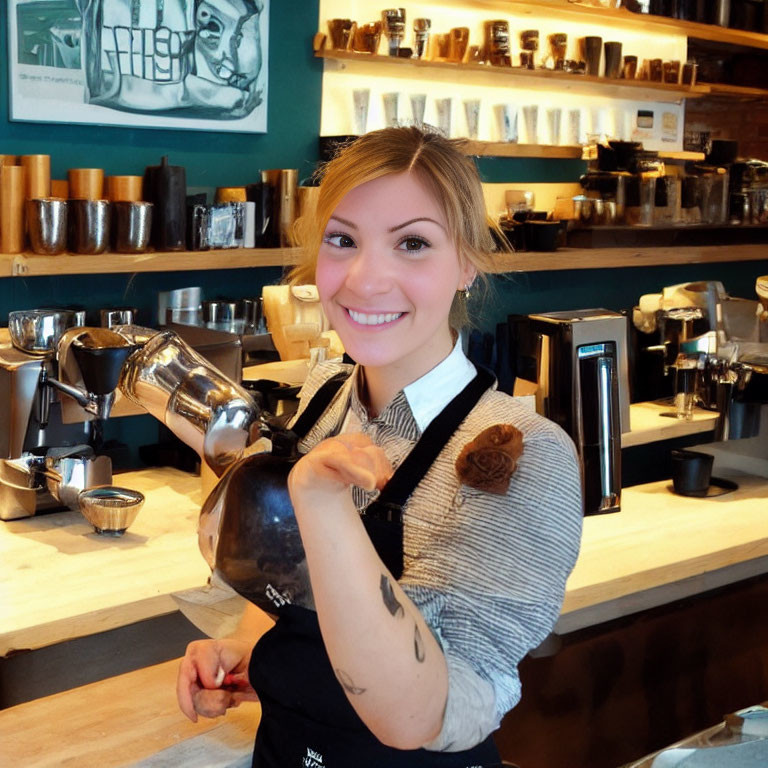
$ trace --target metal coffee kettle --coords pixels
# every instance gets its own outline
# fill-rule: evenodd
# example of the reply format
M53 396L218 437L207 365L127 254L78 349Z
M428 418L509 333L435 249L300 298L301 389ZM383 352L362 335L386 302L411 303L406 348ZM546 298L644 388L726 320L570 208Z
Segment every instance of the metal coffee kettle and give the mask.
M247 456L231 467L206 499L201 510L198 531L200 549L215 574L242 596L270 614L288 604L314 609L314 604L305 553L287 487L288 475L299 457L289 433L284 434L285 443L281 448L275 434L272 451Z
M305 555L287 488L288 474L299 457L297 436L260 408L244 388L234 383L171 331L159 332L134 326L119 326L114 330L139 347L123 365L119 387L126 396L165 424L176 436L192 448L221 477L203 504L198 525L199 548L212 570L242 596L271 613L288 603L310 608L314 607ZM261 438L265 438L259 453L243 454Z
M132 401L145 409L163 423L180 439L195 450L217 475L221 476L228 467L242 456L245 448L262 435L260 411L250 394L241 386L233 382L190 347L173 331L160 332L135 326L119 326L113 329L128 340L141 346L123 365L119 385L121 392Z

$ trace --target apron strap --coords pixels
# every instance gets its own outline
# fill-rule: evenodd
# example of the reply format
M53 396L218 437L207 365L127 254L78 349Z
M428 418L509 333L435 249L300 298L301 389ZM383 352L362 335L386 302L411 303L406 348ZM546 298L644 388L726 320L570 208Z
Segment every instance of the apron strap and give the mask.
M476 376L445 407L429 424L416 444L395 472L377 498L366 509L363 515L372 515L389 521L402 520L402 508L414 490L451 437L482 396L495 381L494 375L489 370L478 366Z
M323 414L343 384L349 376L349 372L343 371L336 374L321 385L294 424L290 430L299 440L303 439Z

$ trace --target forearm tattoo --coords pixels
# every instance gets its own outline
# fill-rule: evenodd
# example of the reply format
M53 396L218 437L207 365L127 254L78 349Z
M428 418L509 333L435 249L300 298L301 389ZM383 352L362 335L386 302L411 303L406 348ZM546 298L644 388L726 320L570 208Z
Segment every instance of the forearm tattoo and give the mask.
M405 616L405 611L403 605L397 600L391 583L387 574L382 574L380 581L380 589L384 603L391 615L400 618ZM421 663L425 660L425 646L417 623L414 629L414 649L416 660Z
M414 648L416 660L421 663L425 660L425 648L418 625L415 626L414 641Z
M334 671L338 680L345 690L351 695L362 695L367 689L356 686L349 675L344 671L337 668Z
M391 615L399 618L404 616L404 609L402 605L397 599L391 584L387 575L382 574L380 581L380 589L384 603Z

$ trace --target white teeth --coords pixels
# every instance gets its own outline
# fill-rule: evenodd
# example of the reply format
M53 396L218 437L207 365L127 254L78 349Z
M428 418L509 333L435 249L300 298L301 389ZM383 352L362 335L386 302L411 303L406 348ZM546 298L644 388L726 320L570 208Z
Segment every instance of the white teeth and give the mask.
M379 325L392 322L400 317L403 313L372 314L370 315L361 313L350 309L348 310L350 315L355 322L362 325Z

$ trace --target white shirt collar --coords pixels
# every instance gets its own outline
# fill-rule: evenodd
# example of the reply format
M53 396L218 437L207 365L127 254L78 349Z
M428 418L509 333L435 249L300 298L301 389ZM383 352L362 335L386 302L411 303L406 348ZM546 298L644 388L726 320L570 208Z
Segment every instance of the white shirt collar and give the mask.
M476 375L476 368L464 354L460 335L450 354L436 366L421 377L405 387L403 391L414 418L422 433L430 423L444 408Z

